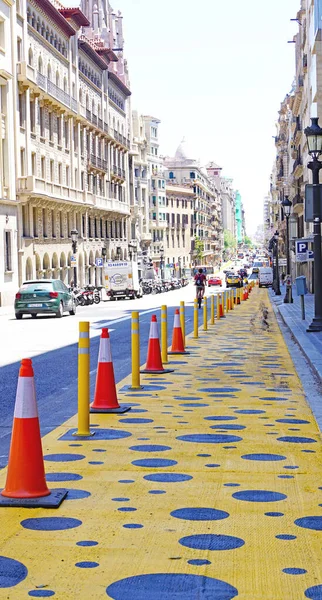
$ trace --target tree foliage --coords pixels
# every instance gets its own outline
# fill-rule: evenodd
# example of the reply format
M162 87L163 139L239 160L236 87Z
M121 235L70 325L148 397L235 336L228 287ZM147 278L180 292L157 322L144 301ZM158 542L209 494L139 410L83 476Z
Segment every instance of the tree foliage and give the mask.
M253 247L253 243L250 237L246 235L245 234L245 239L244 241L245 245L250 246L248 247Z
M204 244L200 239L198 236L195 239L195 251L196 257L198 262L201 263L204 256Z
M227 250L236 248L237 244L237 242L230 230L224 230L224 248Z

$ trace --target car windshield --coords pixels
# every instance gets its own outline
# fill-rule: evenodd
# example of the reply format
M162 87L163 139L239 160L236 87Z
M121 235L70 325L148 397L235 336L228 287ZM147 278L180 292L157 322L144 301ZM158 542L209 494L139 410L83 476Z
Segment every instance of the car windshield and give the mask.
M53 288L52 283L47 282L41 283L24 283L20 289L21 292L30 292L51 291Z

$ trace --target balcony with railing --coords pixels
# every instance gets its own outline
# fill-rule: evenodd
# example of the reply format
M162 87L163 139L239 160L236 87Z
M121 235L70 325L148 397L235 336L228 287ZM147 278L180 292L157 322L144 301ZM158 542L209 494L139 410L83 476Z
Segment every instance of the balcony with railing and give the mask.
M108 168L108 164L107 160L93 154L91 154L89 158L89 165L102 171L107 172Z
M66 185L55 183L33 176L18 177L17 184L17 194L22 195L37 194L40 196L44 196L48 199L49 198L64 200L74 201L78 203L86 203L86 192L81 190L77 190Z

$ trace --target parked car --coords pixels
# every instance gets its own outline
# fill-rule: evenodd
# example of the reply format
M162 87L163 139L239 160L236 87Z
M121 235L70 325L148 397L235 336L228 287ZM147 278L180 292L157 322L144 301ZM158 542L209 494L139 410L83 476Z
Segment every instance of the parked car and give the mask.
M32 280L24 282L15 296L14 306L16 319L22 319L23 315L28 314L35 318L39 314L55 314L56 317L61 318L64 312L69 312L70 315L76 315L76 301L73 293L60 279L43 279L41 280Z
M212 275L214 276L210 276L208 280L208 285L209 287L214 286L221 286L222 284L222 279L218 276Z
M272 285L273 283L273 271L271 267L263 267L259 268L259 287L267 287Z
M240 275L231 273L228 276L226 279L226 288L231 287L240 287L243 285L241 276Z
M248 281L255 280L253 281L257 281L259 277L258 277L259 275L257 271L256 273L252 273L248 278Z

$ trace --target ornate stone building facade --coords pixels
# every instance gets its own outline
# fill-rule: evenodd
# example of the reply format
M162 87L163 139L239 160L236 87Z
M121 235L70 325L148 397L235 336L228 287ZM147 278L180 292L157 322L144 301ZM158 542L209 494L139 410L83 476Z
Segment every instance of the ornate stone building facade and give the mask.
M100 284L102 279L101 256L127 258L128 249L130 205L129 198L129 162L128 157L131 135L131 119L130 94L126 63L123 58L123 41L120 15L115 15L107 1L95 3L82 1L81 8L65 8L56 0L26 0L22 32L22 49L17 69L18 91L17 103L19 119L18 128L18 147L16 155L17 172L17 196L19 203L19 240L20 280L36 277L58 277L68 284L73 278L72 264L76 258L78 281L81 285L88 283ZM76 257L72 255L71 230L78 230L78 245Z
M21 51L21 33L17 37L16 43L11 43L12 23L18 23L21 31L22 18L19 14L21 10L19 3L14 3L9 0L0 0L0 101L1 123L0 148L0 306L12 303L18 286L17 241L17 208L15 170L15 155L16 139L14 135L16 114L12 109L15 103L16 91L16 81L13 75L18 57L17 53Z

